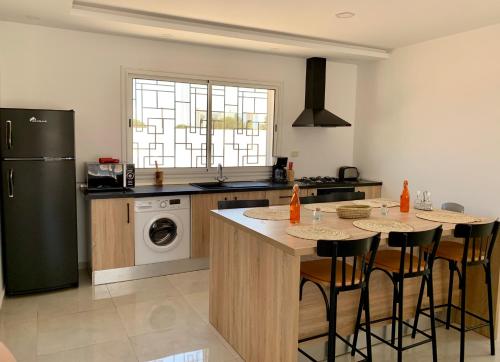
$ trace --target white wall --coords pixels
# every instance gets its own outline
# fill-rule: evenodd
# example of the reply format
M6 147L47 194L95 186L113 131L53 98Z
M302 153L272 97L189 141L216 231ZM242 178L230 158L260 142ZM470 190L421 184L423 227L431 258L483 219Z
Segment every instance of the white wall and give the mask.
M364 177L384 180L383 195L399 198L404 178L408 178L413 198L417 190L431 190L436 207L444 201L455 201L463 204L468 212L500 217L500 88L500 24L395 50L389 60L361 66L358 71L358 98L354 156L356 165L360 166Z
M121 157L121 67L125 67L164 71L174 73L197 74L219 77L280 82L283 84L279 153L288 157L291 151L299 151L299 157L295 159L296 175L335 174L338 166L351 164L353 160L353 147L354 127L348 128L325 129L291 128L291 124L302 110L304 105L305 60L299 58L147 40L50 28L4 22L0 22L0 107L71 109L76 110L76 128L77 178L79 182L83 181L83 162L95 160L99 156ZM356 93L357 65L328 62L326 100L327 108L354 124ZM80 204L80 260L86 260L83 236L83 215Z

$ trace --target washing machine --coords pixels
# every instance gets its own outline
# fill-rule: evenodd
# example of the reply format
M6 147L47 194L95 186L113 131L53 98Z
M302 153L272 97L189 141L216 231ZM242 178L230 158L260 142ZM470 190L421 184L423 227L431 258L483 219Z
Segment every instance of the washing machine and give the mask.
M140 265L156 263L190 258L191 247L190 200L189 196L171 196L167 197L141 198L135 199L135 264Z

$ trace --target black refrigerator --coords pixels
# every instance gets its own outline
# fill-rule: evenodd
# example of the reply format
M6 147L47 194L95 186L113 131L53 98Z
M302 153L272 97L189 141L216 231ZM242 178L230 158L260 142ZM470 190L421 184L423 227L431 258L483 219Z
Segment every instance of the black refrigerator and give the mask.
M12 295L46 291L78 285L75 152L74 141L74 111L39 110L0 108L1 184L2 261L6 295Z

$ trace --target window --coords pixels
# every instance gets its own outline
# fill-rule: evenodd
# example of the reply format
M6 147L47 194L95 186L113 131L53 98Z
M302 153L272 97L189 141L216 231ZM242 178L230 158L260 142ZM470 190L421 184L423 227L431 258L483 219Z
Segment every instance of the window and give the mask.
M275 87L231 83L212 81L187 81L156 77L133 75L128 78L132 88L129 110L128 159L139 168L153 168L157 165L161 168L199 168L216 167L219 163L226 167L270 166L272 162L276 91Z

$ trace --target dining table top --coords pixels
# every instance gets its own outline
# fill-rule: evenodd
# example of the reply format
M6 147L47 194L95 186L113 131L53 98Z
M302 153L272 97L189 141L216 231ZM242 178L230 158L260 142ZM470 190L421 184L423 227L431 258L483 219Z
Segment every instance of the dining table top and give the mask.
M230 222L233 226L241 228L294 256L315 255L317 240L312 240L304 239L292 236L287 233L287 228L292 226L289 220L267 220L257 219L245 216L244 213L247 209L242 208L238 209L227 209L211 210L212 216L224 219L226 221ZM327 226L336 230L344 232L350 236L347 240L354 240L371 236L377 233L364 230L353 225L353 219L345 219L339 218L335 212L322 212L320 221L313 219L313 211L307 209L301 206L301 214L300 225L316 225ZM425 220L417 217L416 214L423 211L411 208L407 213L400 212L399 207L390 207L387 215L382 215L380 208L374 208L371 213L370 219L389 219L410 225L414 231L420 231L432 229L442 225L443 229L443 236L452 235L455 227L454 223L443 223ZM491 222L495 219L486 217L480 217L479 223ZM386 244L388 237L388 233L381 233L381 242ZM288 208L288 204L284 206L270 206L270 208Z

